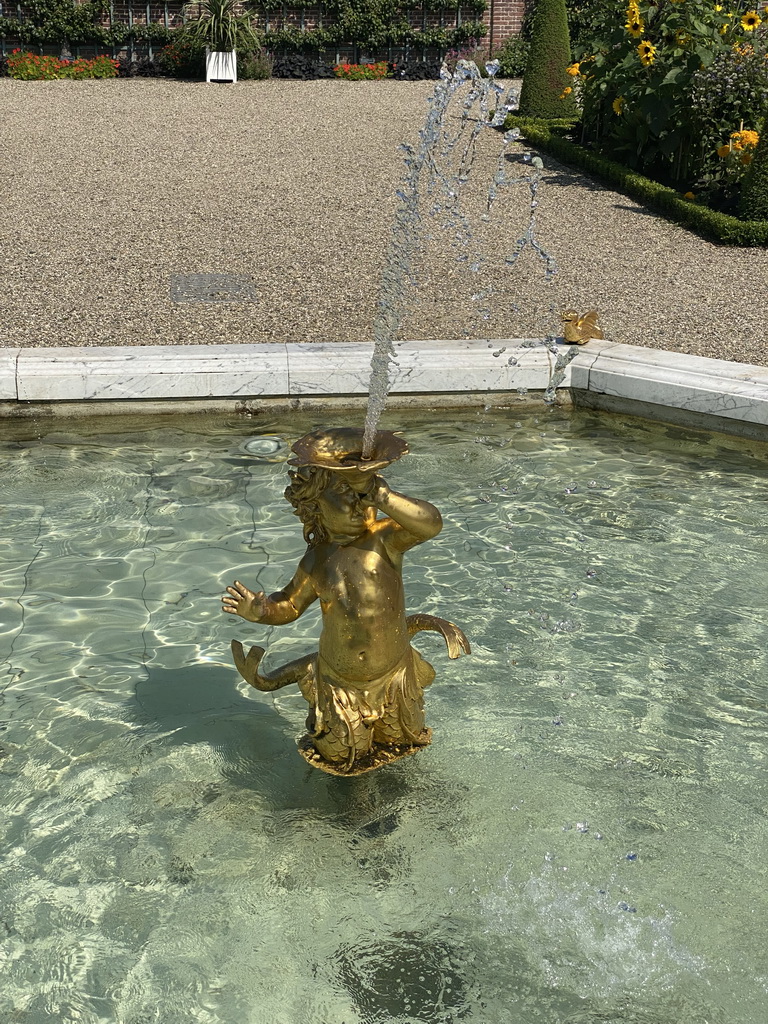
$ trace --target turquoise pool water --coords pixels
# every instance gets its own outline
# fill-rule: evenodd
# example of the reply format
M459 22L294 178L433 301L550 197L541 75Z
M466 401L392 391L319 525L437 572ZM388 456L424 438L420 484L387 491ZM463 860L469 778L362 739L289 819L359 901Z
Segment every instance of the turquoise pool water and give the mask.
M306 711L298 693L259 694L242 683L228 660L230 638L265 644L272 666L312 648L320 626L315 610L280 630L250 625L221 615L218 596L233 577L272 590L290 575L303 550L299 525L284 500L286 444L318 423L304 416L275 421L203 417L91 421L32 430L29 424L0 423L3 494L0 768L2 791L0 898L0 1020L28 1024L391 1024L764 1024L768 1002L766 865L768 784L766 446L625 419L521 405L508 411L388 414L384 426L405 429L413 452L388 473L394 487L433 500L445 515L444 533L406 556L408 611L429 611L459 622L473 642L473 655L450 663L437 636L415 639L439 673L426 698L434 745L417 756L361 779L334 779L308 767L294 749Z

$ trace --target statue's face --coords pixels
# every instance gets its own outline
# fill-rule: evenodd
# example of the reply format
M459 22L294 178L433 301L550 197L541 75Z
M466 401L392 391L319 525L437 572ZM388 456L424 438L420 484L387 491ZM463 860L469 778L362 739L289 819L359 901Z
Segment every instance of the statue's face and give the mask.
M366 531L369 512L361 503L357 495L342 481L333 481L317 500L323 524L331 537L343 537L356 538Z

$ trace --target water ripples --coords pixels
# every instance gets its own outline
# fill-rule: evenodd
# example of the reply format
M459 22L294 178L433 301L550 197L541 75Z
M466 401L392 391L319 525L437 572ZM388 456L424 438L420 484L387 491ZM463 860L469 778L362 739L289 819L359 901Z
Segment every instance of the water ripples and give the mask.
M475 1021L505 1024L513 1015L559 1024L696 1022L752 1024L763 1005L754 901L761 887L767 792L762 764L768 732L762 518L766 452L761 446L610 417L519 407L513 413L452 413L451 429L417 412L408 417L412 455L390 471L396 489L433 499L444 514L444 532L406 557L408 609L445 615L467 630L473 657L449 663L434 636L416 639L439 673L426 698L434 745L418 757L361 780L335 780L308 769L292 748L307 711L294 691L263 695L238 682L227 655L231 637L267 645L273 665L314 649L319 629L317 609L278 632L220 615L218 597L235 576L270 591L286 580L304 551L299 526L285 502L281 441L316 425L310 421L252 424L209 417L131 423L139 440L111 425L6 444L4 480L12 525L3 543L0 589L7 611L0 634L6 686L0 718L0 761L5 811L0 926L6 932L0 1011L95 1024L99 1021L234 1024L259 1011L270 1024ZM706 977L709 1011L698 995ZM256 456L241 449L258 439Z

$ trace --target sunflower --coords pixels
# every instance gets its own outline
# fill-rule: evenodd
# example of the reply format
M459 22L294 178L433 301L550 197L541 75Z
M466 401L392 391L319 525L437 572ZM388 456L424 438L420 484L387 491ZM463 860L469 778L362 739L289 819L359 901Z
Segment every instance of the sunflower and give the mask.
M731 139L734 140L733 144L735 148L756 147L759 141L759 134L753 130L742 130L731 133Z
M634 38L640 38L644 32L644 24L642 20L638 18L637 20L628 20L625 26L626 31Z
M581 74L580 69L580 62L576 62L566 68L567 75L568 74L575 77Z
M654 62L657 48L650 42L645 40L636 47L641 63L645 66L649 66Z
M742 164L747 165L752 162L753 154L749 153L743 153L740 158Z
M725 158L730 154L731 150L730 145L726 144L717 149L717 155L721 158Z
M678 45L682 47L686 46L691 40L690 35L682 29L678 29L675 33L675 39Z
M624 97L619 96L612 103L612 108L616 115L621 115L623 107L625 101Z
M761 16L755 11L751 11L746 13L742 16L740 24L745 31L752 31L758 27L761 23Z

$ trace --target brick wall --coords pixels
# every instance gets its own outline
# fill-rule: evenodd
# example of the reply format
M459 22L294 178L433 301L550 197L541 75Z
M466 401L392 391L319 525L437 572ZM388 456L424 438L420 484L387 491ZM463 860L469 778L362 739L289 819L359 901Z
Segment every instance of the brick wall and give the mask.
M490 49L494 49L511 36L519 35L525 12L525 0L487 0L487 7L483 20L488 27L488 33L486 37Z
M181 24L181 9L185 0L153 0L143 3L132 0L111 0L110 9L104 12L101 24L146 24L151 22L173 28ZM496 47L510 36L518 34L522 23L526 0L487 0L488 6L482 19L489 29L483 43L490 48ZM275 30L291 27L309 29L322 25L322 13L319 7L310 4L285 4L272 12L263 27ZM415 28L430 27L452 27L475 16L467 16L458 8L448 6L441 12L411 9L408 20ZM24 4L0 0L0 15L13 16L24 15ZM11 40L0 40L2 52L6 52L6 44L13 45ZM46 52L57 52L57 46L44 46ZM136 50L146 50L146 44L136 44ZM83 46L82 51L91 50L96 48Z

